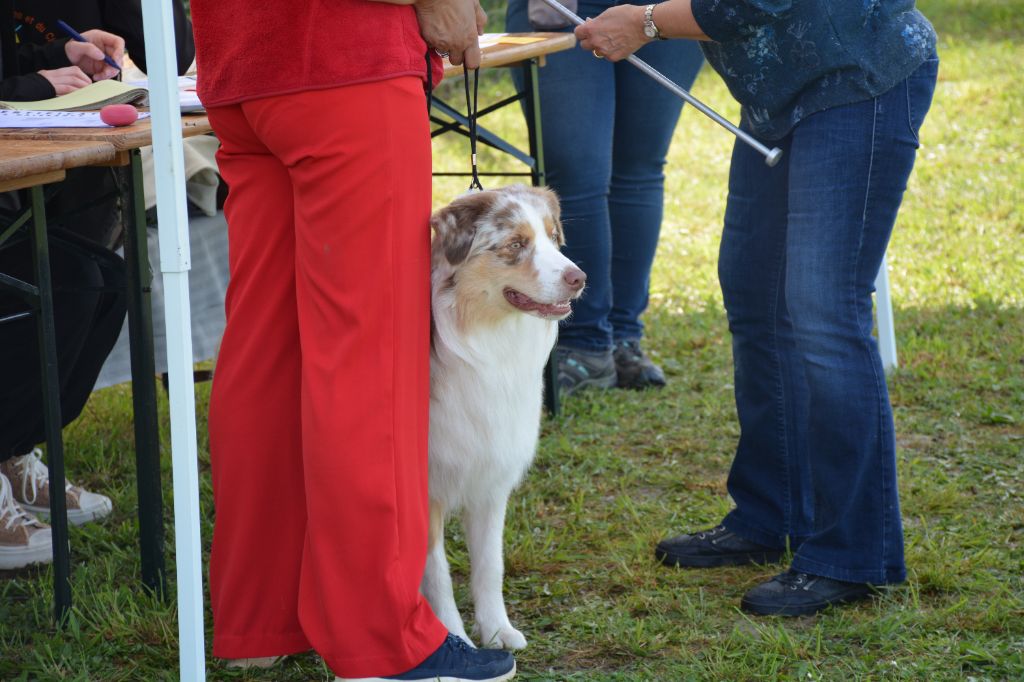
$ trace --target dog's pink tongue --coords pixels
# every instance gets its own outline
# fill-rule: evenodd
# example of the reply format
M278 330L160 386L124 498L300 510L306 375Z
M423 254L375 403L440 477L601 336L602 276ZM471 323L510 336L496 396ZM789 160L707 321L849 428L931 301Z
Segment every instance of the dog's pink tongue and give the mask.
M549 304L543 304L517 291L509 289L505 291L506 299L517 308L526 312L535 312L545 316L558 316L567 314L567 305Z

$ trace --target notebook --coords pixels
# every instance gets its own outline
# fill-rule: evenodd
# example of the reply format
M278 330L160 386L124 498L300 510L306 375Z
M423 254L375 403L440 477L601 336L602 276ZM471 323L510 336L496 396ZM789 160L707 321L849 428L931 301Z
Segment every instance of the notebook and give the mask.
M8 102L0 101L0 109L7 109L41 111L76 111L97 110L109 104L131 104L137 106L148 106L148 91L144 88L134 86L114 80L103 80L89 85L64 95L44 100L19 102Z

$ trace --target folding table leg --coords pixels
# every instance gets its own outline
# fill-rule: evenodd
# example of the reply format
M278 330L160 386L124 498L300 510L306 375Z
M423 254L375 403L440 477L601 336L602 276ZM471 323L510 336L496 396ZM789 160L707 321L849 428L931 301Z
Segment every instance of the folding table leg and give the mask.
M523 64L523 68L525 80L524 95L526 101L528 137L530 154L534 162L531 171L533 186L542 186L546 184L546 175L544 161L538 75L538 60L534 58ZM545 387L545 404L550 415L558 415L560 411L559 393L558 389L556 352L553 350L544 371Z
M166 573L164 559L164 536L160 466L153 331L150 297L152 276L149 267L141 158L138 149L131 152L130 186L125 224L125 251L127 266L127 292L135 437L141 568L143 584L166 599Z
M46 437L53 555L55 616L58 625L62 624L71 607L70 570L70 553L66 507L64 462L63 458L62 423L51 278L45 215L45 203L41 185L31 188L33 225L32 243L39 304L37 319L41 369L45 432Z

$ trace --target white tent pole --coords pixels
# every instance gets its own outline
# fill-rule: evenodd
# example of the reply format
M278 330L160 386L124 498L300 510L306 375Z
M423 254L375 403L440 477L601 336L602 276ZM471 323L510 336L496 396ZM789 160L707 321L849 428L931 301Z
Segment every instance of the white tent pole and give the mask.
M190 259L184 165L178 92L175 44L171 2L176 0L142 0L153 134L153 151L156 185L160 264L164 285L170 401L170 413L178 602L180 679L196 682L205 681L205 661L197 451L188 276Z

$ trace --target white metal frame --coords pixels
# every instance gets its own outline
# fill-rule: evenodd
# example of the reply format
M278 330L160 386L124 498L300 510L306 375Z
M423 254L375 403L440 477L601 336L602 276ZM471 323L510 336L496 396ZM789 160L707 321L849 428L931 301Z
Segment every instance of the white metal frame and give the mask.
M171 2L179 0L142 0L152 120L161 270L164 285L170 403L170 411L179 630L179 679L194 682L205 682L205 656L197 448L188 279L190 255L181 126L177 81L174 30Z

